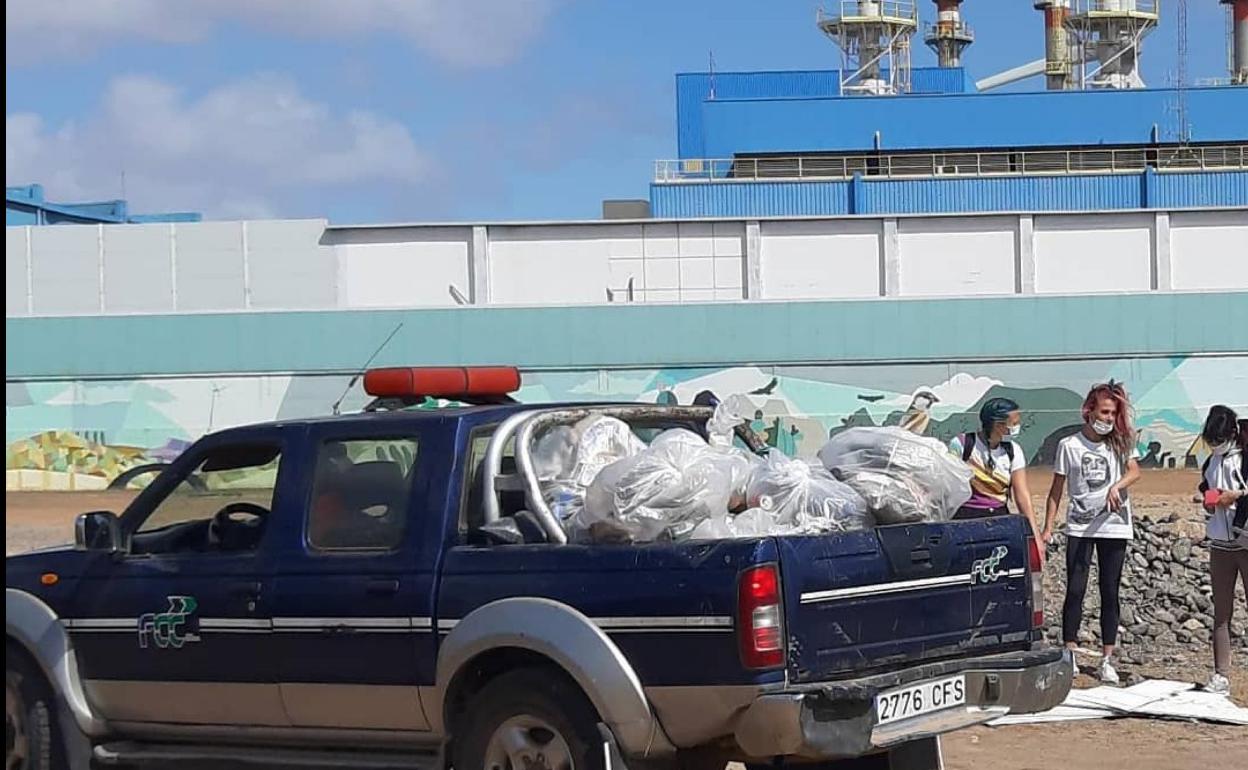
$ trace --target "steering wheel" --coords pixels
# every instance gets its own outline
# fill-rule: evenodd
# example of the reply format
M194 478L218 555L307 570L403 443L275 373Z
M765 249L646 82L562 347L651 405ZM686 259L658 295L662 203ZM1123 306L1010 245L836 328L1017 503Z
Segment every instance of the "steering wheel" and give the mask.
M209 526L208 535L209 543L216 546L229 545L232 533L240 533L248 531L257 531L262 527L270 513L269 509L257 504L245 501L236 501L225 506L213 515Z

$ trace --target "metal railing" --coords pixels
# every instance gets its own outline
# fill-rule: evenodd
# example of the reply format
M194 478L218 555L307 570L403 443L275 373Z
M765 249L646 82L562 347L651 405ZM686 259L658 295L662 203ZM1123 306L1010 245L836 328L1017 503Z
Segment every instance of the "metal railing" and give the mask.
M1138 173L1150 168L1160 172L1248 170L1248 143L1232 145L1098 149L877 154L827 157L821 156L797 156L720 159L659 160L655 162L654 183L725 182L808 179L817 180L849 179L855 176L896 179L919 178Z
M1159 16L1159 0L1076 0L1072 9L1073 14L1134 14L1152 16Z
M918 20L915 0L839 0L820 6L817 10L817 18L820 23L835 23L845 19L871 19L879 17L885 19Z

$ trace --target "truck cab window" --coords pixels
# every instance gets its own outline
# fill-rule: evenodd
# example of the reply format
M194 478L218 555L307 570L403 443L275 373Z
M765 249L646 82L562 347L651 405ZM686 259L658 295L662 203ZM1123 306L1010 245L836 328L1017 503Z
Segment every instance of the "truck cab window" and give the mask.
M132 545L132 553L149 554L188 551L236 551L253 549L258 545L273 504L281 456L278 444L248 444L216 447L155 506L137 528Z
M314 550L390 550L399 545L405 529L418 448L418 442L412 438L369 438L326 441L319 447L307 524L307 542Z

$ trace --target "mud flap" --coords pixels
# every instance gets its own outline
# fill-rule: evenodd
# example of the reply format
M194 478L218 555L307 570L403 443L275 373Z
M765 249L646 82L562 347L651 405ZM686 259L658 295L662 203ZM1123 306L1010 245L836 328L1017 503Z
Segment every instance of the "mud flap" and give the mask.
M914 740L893 748L889 752L889 770L944 770L943 759L939 736Z

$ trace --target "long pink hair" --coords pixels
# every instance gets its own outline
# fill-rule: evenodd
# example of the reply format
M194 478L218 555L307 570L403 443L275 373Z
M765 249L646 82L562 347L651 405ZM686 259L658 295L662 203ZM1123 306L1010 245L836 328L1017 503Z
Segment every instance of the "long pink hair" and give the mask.
M1082 406L1082 418L1086 424L1102 399L1112 399L1118 406L1113 432L1106 437L1107 442L1118 456L1123 459L1128 458L1135 443L1135 433L1133 428L1132 409L1128 395L1123 385L1112 380L1110 382L1094 385L1089 392Z

